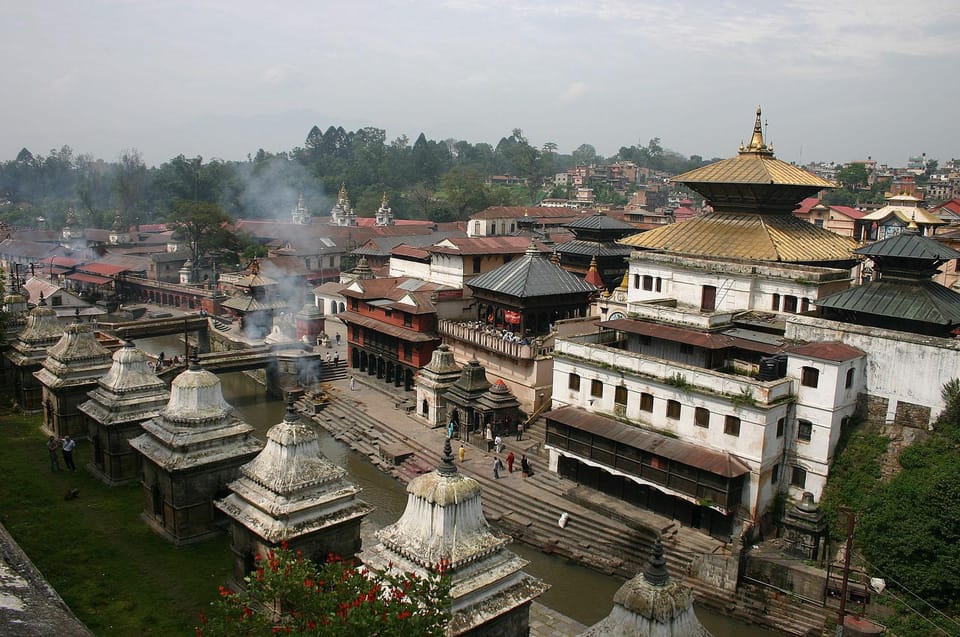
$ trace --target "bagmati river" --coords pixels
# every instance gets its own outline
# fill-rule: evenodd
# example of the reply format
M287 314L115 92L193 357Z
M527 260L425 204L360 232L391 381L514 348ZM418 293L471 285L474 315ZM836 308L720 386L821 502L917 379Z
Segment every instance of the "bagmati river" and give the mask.
M564 559L544 554L531 547L515 542L509 548L530 562L525 571L549 583L552 587L537 600L543 604L587 626L599 621L609 613L613 604L613 596L624 580L602 574ZM376 508L364 521L362 531L365 543L372 541L374 531L396 521L401 515L406 504L405 486L372 465L364 455L354 451L318 427L323 452L330 461L346 469L352 481L363 489L361 498ZM262 440L270 427L281 422L285 413L285 405L282 400L268 399L262 386L242 372L221 375L224 398L237 410L239 417L254 426ZM696 613L705 627L716 637L776 637L779 633L750 625L698 607ZM183 352L182 338L171 336L137 340L136 345L148 353L156 354L162 351L169 356Z

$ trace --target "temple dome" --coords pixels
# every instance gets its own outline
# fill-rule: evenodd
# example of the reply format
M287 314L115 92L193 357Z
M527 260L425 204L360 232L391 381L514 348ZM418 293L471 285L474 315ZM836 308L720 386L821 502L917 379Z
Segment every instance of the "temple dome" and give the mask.
M113 364L105 376L98 381L101 386L119 393L123 393L143 388L165 387L164 383L149 367L150 358L143 351L135 347L134 342L126 341L123 346L112 355Z
M223 397L220 379L215 374L203 369L194 361L187 370L178 375L172 383L170 399L166 408L160 414L166 420L180 423L203 422L224 419L230 415L232 408Z

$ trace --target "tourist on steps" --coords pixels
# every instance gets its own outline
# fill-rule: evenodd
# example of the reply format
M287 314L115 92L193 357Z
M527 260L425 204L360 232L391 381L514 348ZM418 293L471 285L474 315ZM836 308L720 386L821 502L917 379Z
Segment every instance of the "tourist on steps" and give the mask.
M495 480L500 478L499 472L503 469L503 463L499 457L495 457L493 465L493 474Z
M510 451L506 458L507 467L509 473L513 473L513 465L515 460L515 456L513 452L514 451Z

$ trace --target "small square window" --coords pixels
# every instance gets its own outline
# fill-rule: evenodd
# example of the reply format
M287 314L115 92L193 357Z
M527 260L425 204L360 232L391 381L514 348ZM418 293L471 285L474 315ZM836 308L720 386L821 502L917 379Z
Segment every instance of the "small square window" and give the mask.
M855 371L853 367L846 372L845 388L849 389L853 386Z
M666 417L670 419L679 419L681 415L681 405L678 401L672 400L668 400L666 408Z
M780 311L780 294L774 293L772 296L772 303L771 308L775 311Z
M663 471L668 471L668 463L666 459L658 456L651 456L650 460L650 464L652 468Z
M791 485L802 489L806 487L806 470L796 465L793 469L791 479Z
M640 281L641 278L639 274L634 274L633 279L633 285L634 289L639 289L641 284Z
M785 418L780 418L777 423L776 437L779 438L783 436L784 434L785 422Z
M580 391L580 377L578 374L570 373L568 380L568 389L575 391Z
M797 440L808 442L812 439L812 423L805 420L798 420L797 431Z
M741 418L734 416L729 415L725 416L724 429L725 434L733 436L739 436L740 432Z
M602 398L603 394L603 383L601 380L595 379L591 381L591 396L598 398Z
M647 291L652 291L653 287L653 277L649 275L645 275L643 278L643 289Z
M818 386L819 378L819 370L813 367L802 367L801 380L802 385L815 388Z
M647 412L652 412L653 408L654 398L652 394L646 393L641 393L640 398L640 410Z
M709 427L709 423L710 413L706 408L698 407L695 410L695 414L694 421L695 425L700 427L707 428Z
M779 482L780 465L778 464L773 466L771 473L771 482L775 484Z

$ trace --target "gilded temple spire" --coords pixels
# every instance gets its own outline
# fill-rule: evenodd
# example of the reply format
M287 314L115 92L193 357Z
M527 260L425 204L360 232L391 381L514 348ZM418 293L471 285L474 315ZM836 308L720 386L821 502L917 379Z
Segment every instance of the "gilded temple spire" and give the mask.
M744 148L742 143L739 152L741 154L756 154L769 156L773 155L772 147L765 144L763 137L763 127L761 119L761 108L758 104L756 115L754 130L749 144Z

